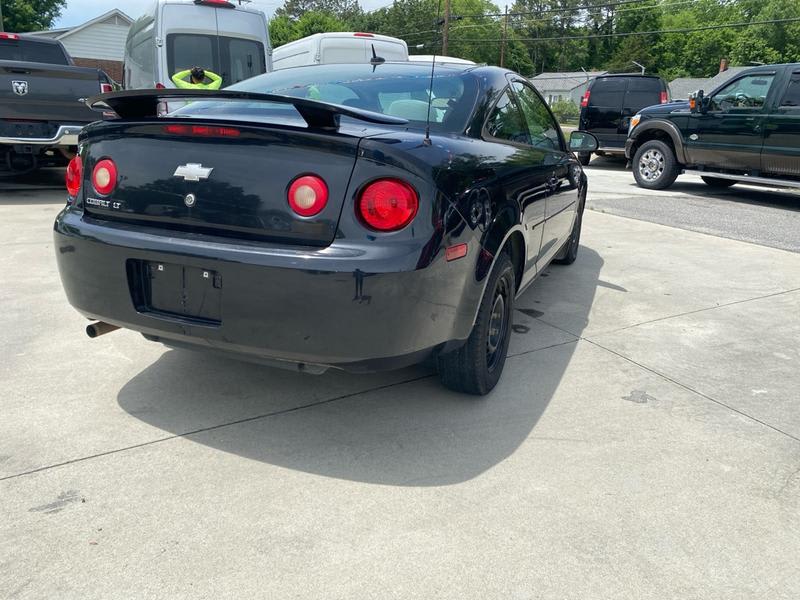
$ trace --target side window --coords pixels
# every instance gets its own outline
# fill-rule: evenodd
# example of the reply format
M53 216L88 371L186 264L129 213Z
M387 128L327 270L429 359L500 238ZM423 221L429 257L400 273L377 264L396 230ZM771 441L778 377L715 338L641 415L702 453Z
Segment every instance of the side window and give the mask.
M780 103L780 107L785 108L800 108L800 72L796 72L792 76L788 87Z
M743 77L730 83L710 98L708 110L720 112L760 110L764 105L774 79L774 74L755 74Z
M558 126L544 102L540 98L531 88L521 82L515 81L512 85L526 123L531 143L534 147L550 150L562 150Z
M507 89L500 98L487 121L485 129L489 136L503 140L524 144L530 144L530 138L521 113L511 98Z

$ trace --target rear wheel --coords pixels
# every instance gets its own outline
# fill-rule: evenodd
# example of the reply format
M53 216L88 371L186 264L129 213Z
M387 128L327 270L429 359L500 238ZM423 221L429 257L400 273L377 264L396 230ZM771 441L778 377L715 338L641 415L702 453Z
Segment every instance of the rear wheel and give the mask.
M722 178L701 176L701 179L708 185L713 188L723 189L735 185L738 181Z
M591 154L589 153L582 153L578 154L578 159L581 165L586 166L588 166L590 162L591 158Z
M658 140L652 140L642 144L635 154L633 162L633 175L638 185L643 188L657 190L664 189L673 184L679 173L680 167L677 161L673 149L667 144Z
M498 258L487 284L473 329L466 343L459 348L438 357L438 370L441 381L447 387L455 391L477 395L487 394L493 389L499 380L503 370L509 345L515 292L515 272L509 255L504 252Z

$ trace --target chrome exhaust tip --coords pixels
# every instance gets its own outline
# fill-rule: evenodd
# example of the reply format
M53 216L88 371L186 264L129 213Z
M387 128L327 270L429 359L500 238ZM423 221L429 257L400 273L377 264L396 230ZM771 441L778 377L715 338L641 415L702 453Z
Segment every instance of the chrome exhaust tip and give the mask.
M120 328L119 326L114 325L101 321L97 321L97 322L87 325L86 330L87 335L91 338L95 338L102 335L112 332Z

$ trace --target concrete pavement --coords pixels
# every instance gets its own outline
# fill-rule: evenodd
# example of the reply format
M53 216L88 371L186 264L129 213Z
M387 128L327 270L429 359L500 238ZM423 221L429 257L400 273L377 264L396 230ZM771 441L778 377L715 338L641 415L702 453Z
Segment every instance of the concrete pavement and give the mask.
M92 341L81 332L85 322L65 302L53 261L50 228L61 195L0 201L0 327L5 355L0 367L0 515L0 594L13 598L625 598L797 598L800 593L800 357L800 254L588 211L579 259L572 267L553 267L518 301L514 340L502 382L489 398L477 399L446 392L423 367L379 375L300 375L189 352L166 350L124 330Z

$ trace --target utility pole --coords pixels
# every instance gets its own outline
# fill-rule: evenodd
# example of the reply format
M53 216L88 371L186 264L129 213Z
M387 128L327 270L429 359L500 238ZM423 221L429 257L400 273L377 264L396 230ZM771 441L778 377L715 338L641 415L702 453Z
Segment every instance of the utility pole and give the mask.
M505 5L505 10L503 31L502 38L500 53L500 67L504 67L505 55L505 51L507 35L508 21L508 7L509 6Z
M445 6L443 26L442 37L442 44L441 55L447 55L448 53L449 24L450 20L450 0L445 0Z
M4 30L3 18L2 9L2 0L0 0L0 32L3 32Z

